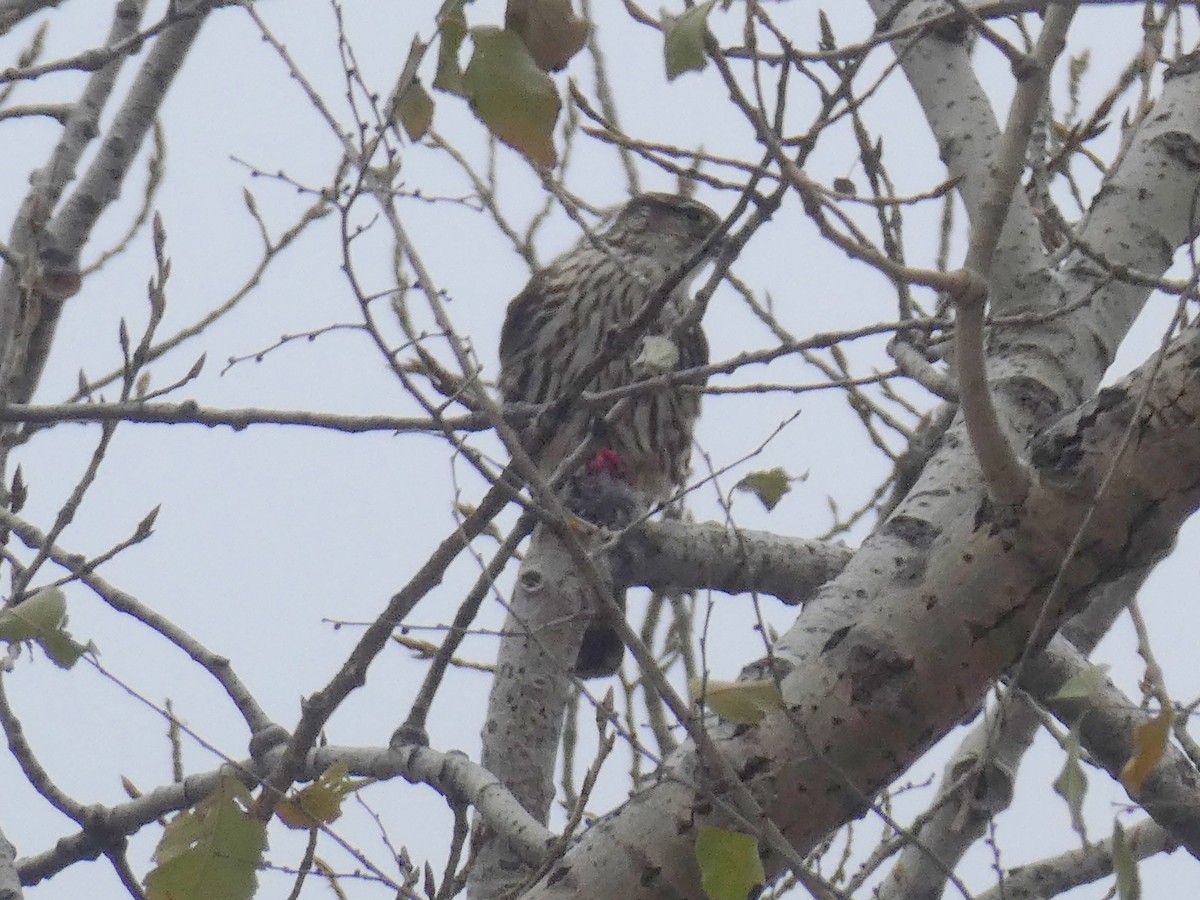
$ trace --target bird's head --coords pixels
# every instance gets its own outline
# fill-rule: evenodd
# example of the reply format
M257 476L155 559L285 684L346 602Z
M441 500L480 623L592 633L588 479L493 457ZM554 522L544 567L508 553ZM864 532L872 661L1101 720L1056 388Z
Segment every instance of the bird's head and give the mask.
M678 195L652 192L635 196L622 209L604 235L605 241L616 247L641 254L669 256L669 262L682 262L697 251L719 226L722 220L713 210L699 201Z

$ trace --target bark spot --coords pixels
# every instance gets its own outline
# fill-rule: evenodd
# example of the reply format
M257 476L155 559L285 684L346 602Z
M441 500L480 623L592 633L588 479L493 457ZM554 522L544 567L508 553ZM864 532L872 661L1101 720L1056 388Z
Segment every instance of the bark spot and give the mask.
M1164 71L1164 81L1172 78L1194 73L1200 70L1200 53L1192 52L1181 56Z
M915 555L908 558L896 557L894 561L896 569L893 578L901 582L917 582L922 578L926 570L926 557L922 555Z
M1158 144L1165 154L1186 168L1193 170L1200 169L1200 144L1186 131L1166 131L1153 142Z
M1043 422L1060 414L1062 410L1061 400L1052 390L1039 380L1029 377L1014 377L1005 384L1006 393L1037 422Z
M767 757L761 755L757 755L749 758L739 772L739 779L745 782L768 770L770 762Z
M883 530L884 534L895 537L917 550L927 550L940 533L940 529L928 521L911 516L901 514L893 517L885 523Z
M831 651L837 647L844 639L849 632L852 626L848 625L836 630L832 633L823 646L821 652L823 654Z
M746 665L740 672L739 681L758 681L767 680L779 682L788 676L795 668L794 663L780 657L763 657Z
M904 678L913 669L913 662L910 658L902 656L892 647L882 645L870 646L861 644L852 648L848 667L852 684L851 697L853 703L868 703L885 688L895 688L897 681Z
M639 880L642 887L649 887L656 883L661 876L662 868L657 866L648 866L643 870Z

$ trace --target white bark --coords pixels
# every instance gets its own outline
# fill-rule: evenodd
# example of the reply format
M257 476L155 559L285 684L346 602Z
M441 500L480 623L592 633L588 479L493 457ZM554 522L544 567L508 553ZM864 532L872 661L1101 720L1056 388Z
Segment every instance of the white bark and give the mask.
M20 900L24 896L18 874L14 864L16 852L14 847L0 831L0 900Z
M769 717L756 727L719 730L718 744L801 853L866 808L870 798L976 706L991 682L1017 660L1031 639L1043 641L1065 613L1079 607L1093 587L1154 561L1195 506L1194 415L1189 407L1200 399L1188 369L1194 335L1174 348L1152 389L1151 416L1138 422L1138 442L1120 460L1121 477L1109 483L1093 514L1087 538L1069 563L1062 563L1133 413L1134 402L1149 380L1146 373L1083 407L1041 438L1032 461L1043 476L1014 522L995 520L979 489L961 432L953 429L906 502L809 607L775 649L788 673L781 683L790 712ZM997 404L1014 434L1027 439L1043 422L1094 390L1109 359L1107 347L1148 291L1109 283L1098 288L1094 274L1063 266L1044 295L1017 264L1007 285L995 269L996 290L1022 308L1046 308L1087 295L1092 307L1054 322L1007 331L995 339ZM691 746L684 746L655 783L583 836L563 861L528 897L698 895L700 890L691 851L697 825L731 823L714 814L710 796L725 790L707 781ZM1182 71L1166 83L1162 97L1114 178L1123 191L1103 193L1086 226L1095 248L1157 275L1194 229L1182 209L1200 184L1193 151L1200 143L1200 104L1186 102L1200 87L1196 73ZM1128 234L1117 222L1153 221L1154 233ZM1046 593L1062 569L1055 595ZM1087 441L1086 453L1067 452Z
M994 816L1011 806L1020 763L1042 724L1041 714L1023 691L1007 691L1001 703L988 709L972 729L946 767L942 785L931 807L934 813L914 835L915 839L900 852L886 879L876 888L878 900L933 900L944 895L948 870L954 871L964 854L983 837ZM1086 608L1063 627L1063 634L1086 656L1128 604L1147 574L1141 570L1102 587Z
M1081 605L1095 585L1149 564L1168 547L1179 524L1200 504L1200 450L1193 438L1200 410L1200 331L1192 330L1171 349L1157 374L1153 363L1055 425L1039 438L1031 459L1042 477L1013 521L994 521L986 504L931 537L924 570L889 570L891 589L836 632L803 632L804 614L779 653L795 668L781 680L788 712L769 716L756 726L717 730L717 743L801 853L815 846L825 834L862 812L871 797L977 705L993 679L1020 658L1031 640L1045 641L1064 613ZM707 780L689 746L673 757L657 782L586 834L555 870L555 880L543 882L527 896L650 895L645 888L696 896L699 877L689 852L700 824L732 825L715 813L710 797L726 789ZM1195 771L1181 754L1169 752L1138 800L1180 842L1200 853ZM1094 746L1107 746L1102 764L1120 767L1128 757L1131 726L1143 715L1123 696L1108 704L1125 725L1118 731L1100 724ZM1078 654L1055 637L1048 666L1059 685L1073 672L1068 663ZM1026 661L1025 679L1043 678L1037 656ZM1070 559L1063 558L1089 514L1084 538ZM1138 432L1137 448L1121 455L1129 428ZM844 583L863 557L862 551L837 582ZM1111 467L1120 472L1095 498Z
M842 570L852 551L841 543L793 538L767 532L735 530L714 522L692 523L667 520L647 523L629 535L617 551L622 581L659 591L711 589L731 594L751 591L770 595L792 606L808 601L824 583Z
M545 527L537 528L517 577L496 665L482 737L481 764L504 784L538 823L546 823L555 794L554 771L565 711L573 683L571 673L590 615L602 600L564 544ZM527 879L532 871L528 864L542 861L524 856L514 833L484 828L467 893L472 898L498 898Z
M1113 839L1108 838L1079 850L1071 851L1035 864L1016 868L1005 876L1003 883L985 892L975 895L975 900L1039 900L1060 895L1073 888L1085 884L1090 884L1113 874ZM1177 848L1167 833L1153 821L1145 820L1126 830L1126 841L1135 859L1142 860L1159 853L1172 851Z

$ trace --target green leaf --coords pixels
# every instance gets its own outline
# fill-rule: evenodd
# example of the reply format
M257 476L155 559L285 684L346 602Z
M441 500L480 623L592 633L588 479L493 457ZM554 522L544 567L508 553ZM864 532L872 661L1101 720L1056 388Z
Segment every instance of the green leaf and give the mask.
M40 590L19 604L0 611L0 641L13 642L33 641L43 648L49 658L62 668L71 668L84 653L96 650L91 642L85 645L76 642L67 631L66 596L59 587L49 587Z
M1070 677L1049 700L1086 699L1092 697L1103 683L1110 667L1106 664L1099 664L1090 666Z
M61 628L66 620L66 598L62 590L56 587L51 587L40 590L21 603L3 610L0 614L0 640L11 642L29 641Z
M397 98L394 111L394 118L403 128L410 140L417 141L427 133L432 124L434 108L434 100L419 82L414 80Z
M488 26L470 30L476 48L463 76L463 84L474 112L496 137L518 150L537 167L550 168L558 159L551 137L561 104L553 82L536 64L521 38L513 31Z
M709 680L704 682L697 678L690 681L689 688L693 704L703 699L707 707L723 719L738 724L755 724L771 711L785 708L784 700L777 685L770 681L756 681L734 682Z
M707 64L705 45L708 34L707 18L716 0L705 0L676 17L663 12L662 26L664 37L664 56L667 79L672 80L685 72L703 70Z
M1119 822L1114 821L1114 827L1112 845L1113 867L1116 878L1117 896L1122 900L1140 900L1141 896L1140 879L1138 873L1137 860Z
M703 887L709 900L745 900L754 888L765 883L765 875L758 851L758 842L754 836L710 826L700 826L695 846L695 854L701 870Z
M467 24L463 9L466 0L446 0L436 17L440 39L436 72L432 87L446 92L465 96L465 89L463 85L463 74L458 63L458 53L467 31Z
M762 503L768 511L772 511L785 494L791 490L790 483L791 479L783 468L777 467L772 469L753 472L746 476L734 487L738 490L753 493Z
M250 816L250 793L233 775L224 775L212 795L176 816L167 826L154 853L155 868L148 874L145 882L149 900L249 900L255 893L257 868L261 865L267 843L265 825Z
M1067 757L1062 770L1053 785L1055 792L1061 796L1068 805L1073 829L1080 837L1084 846L1087 846L1086 828L1082 813L1082 804L1087 788L1087 778L1080 762L1080 725L1082 720L1078 720L1068 734L1066 742Z
M75 640L64 629L46 634L35 640L51 660L60 667L64 669L71 669L85 653L97 653L96 645L90 641L86 644L82 644Z

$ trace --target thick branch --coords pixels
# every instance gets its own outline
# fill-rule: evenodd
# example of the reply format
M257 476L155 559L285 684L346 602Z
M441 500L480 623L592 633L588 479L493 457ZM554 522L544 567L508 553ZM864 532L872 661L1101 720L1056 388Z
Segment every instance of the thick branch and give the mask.
M955 40L949 33L930 27L919 37L893 41L893 49L921 107L951 177L958 179L957 188L974 229L996 212L990 194L1001 136L1000 128L986 92L972 67L965 28ZM991 261L991 308L1007 313L1015 307L1028 310L1033 286L1048 283L1046 261L1038 223L1023 192L1012 192L1009 208L999 220L1002 225ZM878 19L886 21L903 6L892 27L898 28L923 21L948 8L935 0L916 3L868 0Z
M1200 331L1192 330L1172 347L1160 367L1150 365L1056 425L1039 441L1032 457L1042 476L1015 521L992 520L986 505L923 539L931 546L926 566L920 571L893 570L890 586L837 633L795 627L776 647L788 712L770 715L758 725L716 732L718 745L752 790L766 798L773 819L801 853L814 847L827 833L862 812L873 796L978 704L994 679L1020 658L1031 641L1046 640L1064 614L1082 603L1094 585L1149 564L1168 547L1181 522L1200 504L1200 447L1194 438L1200 415ZM555 884L541 883L533 897L588 894L593 872L604 871L610 893L633 892L651 870L664 888L689 896L698 893L697 873L687 860L694 832L678 823L726 825L707 797L686 785L706 780L705 769L689 746L668 763L661 779L614 815L604 830L592 829L557 867ZM1190 842L1186 808L1173 807L1172 833ZM1137 451L1121 456L1130 427L1138 433ZM860 564L862 551L836 582L843 585ZM1120 465L1120 479L1106 479L1113 465ZM1091 522L1081 542L1076 539L1084 522ZM893 527L917 527L892 519ZM1143 414L1137 398L1148 396Z
M619 551L622 581L659 591L712 589L731 594L755 592L771 595L790 605L800 605L813 596L820 587L844 568L853 551L841 543L784 537L770 532L734 530L715 522L693 523L666 520L646 523L626 536Z
M156 38L94 158L73 192L45 228L45 243L76 260L100 215L115 201L170 86L216 0L196 0L181 10L179 20ZM46 302L32 311L17 338L24 345L17 354L6 354L0 373L0 388L6 401L27 402L32 396L43 370L62 309L62 303ZM120 58L109 66L118 67Z
M15 864L16 849L7 839L4 834L0 831L0 900L21 900L23 893Z
M1081 849L1069 851L1058 856L1015 868L1005 876L1002 883L985 892L975 895L975 900L1037 900L1059 896L1074 888L1110 877L1115 871L1113 841L1110 837ZM1152 820L1143 820L1126 830L1126 842L1135 860L1141 861L1159 853L1175 851L1176 846L1169 834Z
M512 595L482 733L482 766L495 775L538 822L546 823L555 793L554 770L565 711L574 682L570 675L588 623L601 601L596 596L597 586L586 576L560 539L545 526L536 529ZM469 897L501 897L528 878L533 861L507 835L489 829L483 837L469 884Z
M971 238L963 267L983 282L953 297L958 315L955 367L958 376L960 401L973 449L994 502L1012 508L1023 502L1029 489L1029 476L1017 457L993 403L987 379L983 324L987 292L991 289L994 256L1014 197L1021 192L1020 181L1032 129L1043 103L1054 63L1064 48L1067 31L1078 4L1063 2L1049 8L1033 55L1025 62L1010 109L1007 124L987 173L988 179L978 214L972 218Z
M1061 637L1055 637L1045 651L1027 664L1020 683L1069 728L1079 722L1081 744L1093 759L1116 780L1133 754L1135 729L1153 717L1106 678L1087 698L1058 698L1056 693L1066 681L1091 667L1086 658ZM1177 842L1200 860L1200 773L1180 749L1169 742L1161 760L1143 785L1140 793L1131 799L1142 808Z
M1020 763L1042 725L1043 716L1023 691L1006 691L998 707L989 709L970 731L945 769L944 778L926 821L915 832L915 840L900 853L886 879L877 888L878 900L913 900L943 897L947 869L953 870L966 852L985 835L995 816L1011 806ZM1144 569L1102 587L1087 607L1063 627L1063 634L1084 656L1090 653L1140 587L1149 571Z
M79 99L71 108L58 141L46 164L31 175L31 189L16 213L10 232L9 247L13 255L0 272L0 374L0 396L11 399L2 392L10 374L23 365L29 333L21 312L26 303L37 305L37 293L31 289L36 281L37 256L47 243L42 231L66 186L75 176L80 160L98 132L100 117L109 99L126 56L120 55L90 76ZM117 46L136 32L145 4L144 0L137 3L117 5L105 46ZM33 319L40 311L32 308L25 314Z

